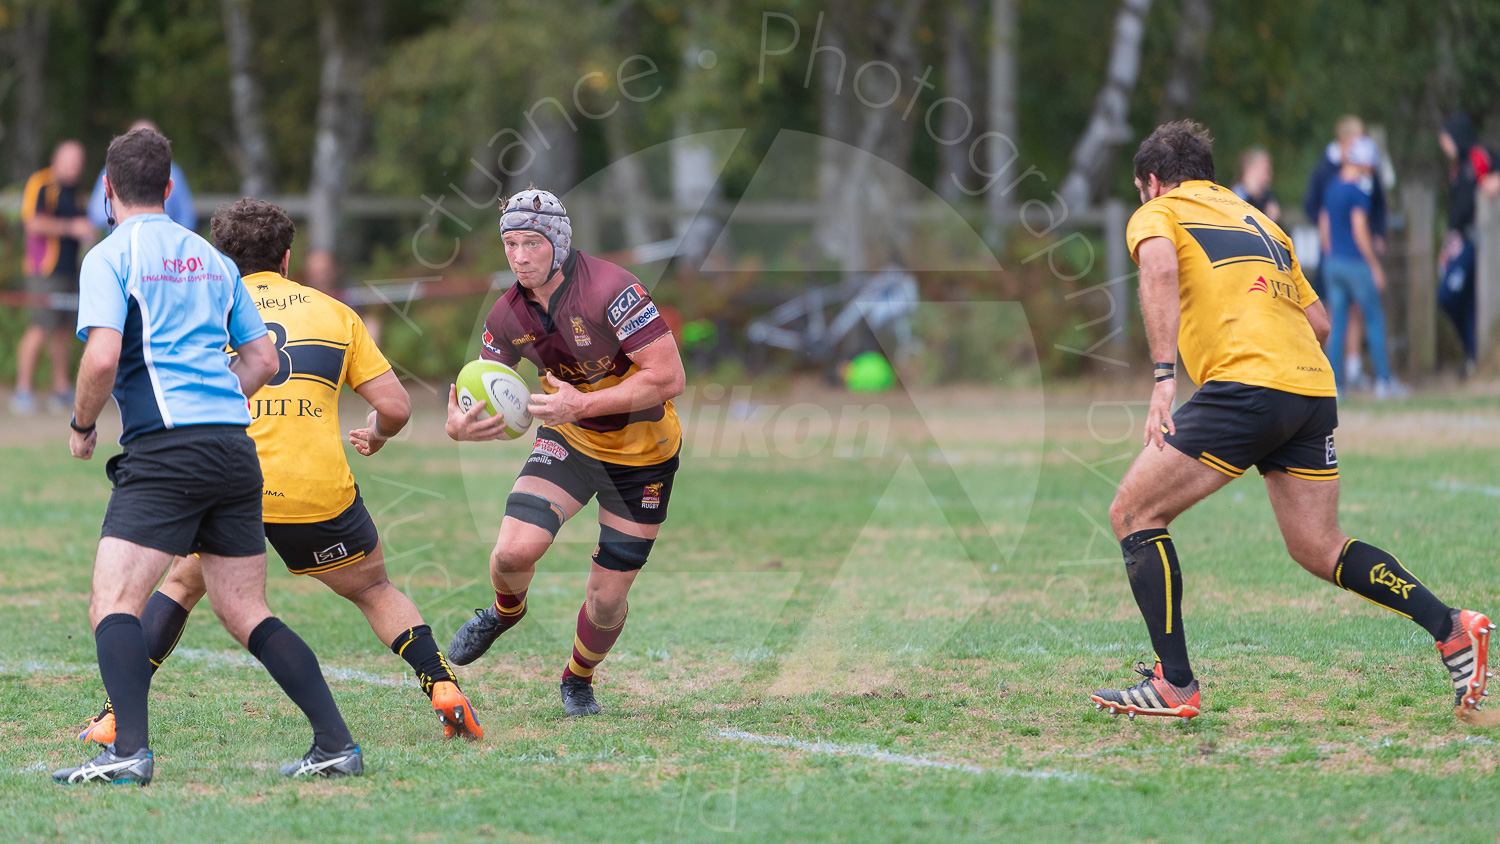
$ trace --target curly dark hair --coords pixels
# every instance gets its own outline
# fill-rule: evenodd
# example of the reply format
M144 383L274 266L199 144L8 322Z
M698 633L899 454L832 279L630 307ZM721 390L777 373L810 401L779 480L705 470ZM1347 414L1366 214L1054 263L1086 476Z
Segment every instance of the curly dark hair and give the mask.
M156 129L138 128L114 138L108 148L106 156L106 175L111 187L115 202L122 205L148 208L161 205L170 179L172 158L170 141Z
M1216 179L1212 150L1213 139L1206 128L1192 120L1181 120L1161 125L1142 142L1133 160L1134 176L1144 184L1152 173L1164 184L1179 184L1185 181Z
M220 206L211 221L211 234L217 248L235 262L243 275L261 272L279 272L283 257L291 247L296 231L295 225L283 209L266 201L245 197L234 203Z

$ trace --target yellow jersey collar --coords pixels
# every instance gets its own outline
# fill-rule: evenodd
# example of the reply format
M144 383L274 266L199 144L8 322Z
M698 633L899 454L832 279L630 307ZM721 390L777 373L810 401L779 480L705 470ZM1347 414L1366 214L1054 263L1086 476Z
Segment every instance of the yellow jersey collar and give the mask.
M263 271L244 276L243 275L242 280L248 287L257 284L286 283L296 284L297 283L281 275L277 272L269 271Z

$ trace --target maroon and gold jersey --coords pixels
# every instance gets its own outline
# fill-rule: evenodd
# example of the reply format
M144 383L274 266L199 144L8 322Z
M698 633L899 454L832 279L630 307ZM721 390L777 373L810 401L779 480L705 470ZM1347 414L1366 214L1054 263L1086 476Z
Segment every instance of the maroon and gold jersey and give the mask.
M622 267L574 250L560 268L564 278L545 310L525 296L521 284L515 284L496 302L485 321L481 357L514 367L523 356L543 371L586 392L616 385L640 369L627 357L671 333L641 282ZM656 464L672 458L680 448L681 428L671 400L642 411L584 419L555 427L567 442L586 455L610 463L637 466ZM553 392L544 380L542 390Z

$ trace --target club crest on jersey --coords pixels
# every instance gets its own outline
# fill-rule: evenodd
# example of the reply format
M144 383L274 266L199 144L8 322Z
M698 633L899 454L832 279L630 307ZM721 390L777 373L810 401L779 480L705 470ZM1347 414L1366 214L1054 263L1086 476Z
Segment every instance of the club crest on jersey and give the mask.
M664 485L662 481L645 485L642 498L641 505L642 509L655 509L659 508L662 489Z
M649 303L646 307L628 320L618 326L616 333L618 340L622 341L658 318L659 313L654 303Z
M482 342L484 347L489 350L496 353L500 353L500 349L494 345L494 338L491 332L487 329L485 329L482 336Z
M567 458L569 452L565 447L556 441L539 437L534 443L533 454L537 454L546 455L560 461Z
M574 316L570 318L575 344L579 346L590 346L592 341L585 328L581 317Z
M647 297L646 291L639 283L635 283L620 293L607 309L607 314L610 324L618 328L631 310Z
M349 556L349 554L344 543L339 543L320 551L315 551L313 555L315 564L323 564L333 562Z

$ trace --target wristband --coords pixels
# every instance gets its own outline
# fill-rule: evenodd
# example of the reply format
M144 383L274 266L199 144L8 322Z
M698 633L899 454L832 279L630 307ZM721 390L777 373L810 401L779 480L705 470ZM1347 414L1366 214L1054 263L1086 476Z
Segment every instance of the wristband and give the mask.
M1175 377L1175 373L1164 373L1156 376L1154 380L1159 383L1165 381L1173 380Z
M82 435L86 436L96 431L97 423L84 427L79 426L76 421L76 414L70 416L69 425L72 430Z
M1158 362L1154 364L1154 370L1163 370L1175 372L1175 363L1169 363Z

